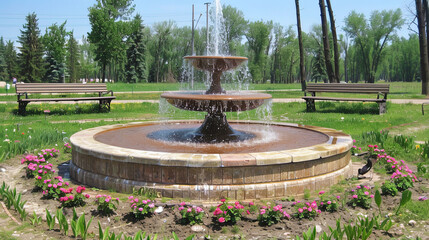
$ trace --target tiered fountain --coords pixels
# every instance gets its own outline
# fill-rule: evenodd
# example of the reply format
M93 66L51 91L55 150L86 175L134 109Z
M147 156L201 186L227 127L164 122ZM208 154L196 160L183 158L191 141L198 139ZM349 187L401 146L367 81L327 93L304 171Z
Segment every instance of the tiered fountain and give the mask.
M271 99L271 95L259 93L227 92L221 87L221 76L224 71L233 70L248 59L244 57L222 56L190 56L184 57L195 67L209 72L211 76L210 88L204 92L168 92L161 95L168 103L183 110L208 112L204 121L171 121L167 123L155 122L135 123L97 127L76 133L71 137L72 149L71 177L79 182L100 188L111 189L122 192L131 192L133 188L144 187L154 189L166 197L185 198L200 200L214 200L224 197L235 199L247 199L281 197L304 194L304 189L315 190L326 188L351 174L350 150L352 143L350 136L336 130L295 124L275 123L270 124L271 131L266 133L266 122L244 121L233 121L229 124L224 112L248 111L257 108ZM217 0L215 6L220 6Z

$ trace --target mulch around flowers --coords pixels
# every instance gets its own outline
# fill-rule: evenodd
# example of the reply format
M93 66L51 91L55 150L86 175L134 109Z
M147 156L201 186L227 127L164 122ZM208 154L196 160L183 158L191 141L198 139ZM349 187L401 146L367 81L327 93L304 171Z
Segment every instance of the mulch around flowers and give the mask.
M152 235L157 233L160 240L165 236L170 238L173 231L182 239L193 234L200 240L209 235L214 239L227 239L243 237L245 239L294 239L296 235L300 235L309 228L317 226L326 232L330 232L328 226L335 227L337 219L341 219L341 223L347 223L355 219L359 216L367 216L371 217L373 213L377 213L378 209L373 201L370 209L352 208L348 206L333 213L323 212L313 220L292 218L288 220L283 219L278 223L271 226L260 226L257 220L258 211L250 214L244 212L243 218L234 225L222 225L212 220L213 214L209 212L210 206L214 206L220 203L189 202L202 207L206 215L201 226L197 228L189 225L183 225L180 221L181 217L177 208L182 199L175 199L162 203L160 198L156 200L156 206L163 206L163 211L140 220L135 219L131 211L129 203L125 200L120 202L118 208L113 215L105 216L98 213L97 208L93 203L97 194L114 194L107 191L95 191L88 187L86 192L92 196L84 207L77 208L78 215L85 213L88 221L90 216L94 216L89 232L98 235L98 220L105 230L108 226L111 232L122 233L131 236L140 230ZM42 199L42 192L32 192L34 185L34 180L25 179L25 171L19 160L21 156L0 164L6 171L0 173L0 182L4 181L12 188L16 187L18 192L23 192L23 199L27 200L26 209L30 218L34 211L45 220L45 208L54 213L60 205L58 201ZM375 229L370 239L399 238L409 236L419 236L423 239L429 239L428 229L429 221L418 221L417 226L412 228L406 223L395 223L388 235ZM71 229L68 237L58 230L58 224L54 230L49 231L44 220L40 225L36 227L30 225L26 228L17 231L14 236L20 239L44 239L48 238L63 239L71 239ZM394 212L400 201L400 197L383 197L382 206L382 212ZM273 200L255 201L256 204L265 205L269 202L273 206L280 203L291 216L295 211L290 201ZM425 180L417 183L412 190L414 200L421 195L423 186L428 187L429 182ZM12 220L7 218L0 218L0 231L9 231ZM375 179L366 178L361 180L360 184L367 184L373 187ZM65 214L68 219L72 219L72 209L66 209ZM10 211L18 220L19 218L15 211ZM0 211L3 215L3 210Z

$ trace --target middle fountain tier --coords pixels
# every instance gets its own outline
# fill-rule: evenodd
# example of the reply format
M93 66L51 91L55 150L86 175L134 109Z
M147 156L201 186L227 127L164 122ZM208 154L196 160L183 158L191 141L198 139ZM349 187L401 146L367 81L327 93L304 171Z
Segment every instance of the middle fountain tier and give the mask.
M259 93L227 92L221 87L221 76L223 72L234 69L246 61L247 57L227 56L187 56L183 58L190 61L193 66L199 69L209 72L211 75L211 81L209 89L205 92L166 92L160 96L168 101L167 102L180 109L191 111L202 111L207 112L205 119L201 126L195 129L165 130L156 131L147 136L157 140L200 143L219 143L238 142L252 139L256 136L249 132L234 130L228 123L225 112L247 111L257 108L273 97L269 94Z

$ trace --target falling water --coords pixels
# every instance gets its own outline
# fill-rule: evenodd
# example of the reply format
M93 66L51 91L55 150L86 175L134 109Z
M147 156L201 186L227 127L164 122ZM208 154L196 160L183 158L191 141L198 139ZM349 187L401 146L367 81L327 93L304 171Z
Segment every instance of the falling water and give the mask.
M225 28L225 21L223 17L222 6L219 0L214 0L210 12L209 36L209 38L211 41L209 44L209 51L206 55L224 56L228 56L229 54Z

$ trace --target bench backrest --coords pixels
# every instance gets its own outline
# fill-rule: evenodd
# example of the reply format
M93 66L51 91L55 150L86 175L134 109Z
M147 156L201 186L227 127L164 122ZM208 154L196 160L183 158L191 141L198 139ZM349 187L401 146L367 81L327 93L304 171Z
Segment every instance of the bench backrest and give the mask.
M306 88L306 92L329 92L350 93L385 93L383 94L389 93L389 84L355 84L335 83L330 83L326 84L308 84Z
M73 83L17 83L15 87L17 94L28 93L91 93L108 92L107 87L105 83L93 83L89 84Z

